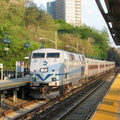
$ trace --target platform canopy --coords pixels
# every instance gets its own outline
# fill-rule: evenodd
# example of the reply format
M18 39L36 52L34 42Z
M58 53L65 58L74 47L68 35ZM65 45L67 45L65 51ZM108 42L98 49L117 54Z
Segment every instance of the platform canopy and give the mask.
M106 4L107 12L106 14L100 1L101 0L96 0L96 2L101 13L106 22L112 37L116 45L120 45L120 0L104 0L105 4Z

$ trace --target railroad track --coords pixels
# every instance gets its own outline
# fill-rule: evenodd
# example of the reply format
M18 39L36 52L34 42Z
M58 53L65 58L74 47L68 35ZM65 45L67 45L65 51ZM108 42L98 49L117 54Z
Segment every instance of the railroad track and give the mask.
M11 119L12 120L23 120L27 119L28 120L33 119L31 120L38 119L36 120L40 119L38 120L47 119L45 120L50 119L50 117L56 110L64 108L65 104L66 104L70 105L68 104L72 101L75 101L77 97L86 92L88 88L89 90L89 88L88 86L85 90L84 87L85 86L81 87L66 94L62 96L57 96L54 98L50 100L42 102L38 100L31 101L30 103L25 103L19 106L15 107L15 108L8 111L6 111L0 114L0 118L4 118L3 119L6 117ZM24 111L23 109L28 109L24 107L29 107L29 109L31 104L36 104L34 108L31 109L26 112L24 112L21 114L17 112L18 110L21 111L23 110ZM13 113L18 113L18 115L16 116L13 115ZM95 83L96 82L90 84L92 85L89 86L93 85L94 87ZM13 117L10 118L10 113L11 113ZM72 96L72 94L75 94L75 96ZM81 92L78 91L82 90L81 91Z
M107 80L106 82L104 81L99 84L99 85L89 92L82 98L76 103L68 109L66 109L66 110L63 114L62 112L60 116L60 114L57 116L51 119L48 120L89 120L91 116L100 102L103 98L106 93L109 89L109 88L113 82L114 81L114 77L110 77L109 79L109 83Z

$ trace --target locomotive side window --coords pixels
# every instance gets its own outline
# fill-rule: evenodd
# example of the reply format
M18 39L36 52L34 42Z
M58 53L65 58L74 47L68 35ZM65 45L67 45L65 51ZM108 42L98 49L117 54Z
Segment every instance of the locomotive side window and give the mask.
M67 53L64 53L65 60L66 59L68 59L68 57Z
M71 55L69 53L68 56L69 60L72 60Z
M83 55L82 58L84 62L85 60L84 56Z
M75 58L73 54L68 54L69 58L69 60L75 60Z
M60 53L47 53L47 58L59 58L60 57Z
M73 54L71 54L72 61L73 60L75 60L75 58Z
M79 59L79 55L74 54L76 55L74 55L75 61L81 61Z
M81 57L79 55L79 59L81 62Z
M44 58L45 57L45 53L33 53L33 58Z

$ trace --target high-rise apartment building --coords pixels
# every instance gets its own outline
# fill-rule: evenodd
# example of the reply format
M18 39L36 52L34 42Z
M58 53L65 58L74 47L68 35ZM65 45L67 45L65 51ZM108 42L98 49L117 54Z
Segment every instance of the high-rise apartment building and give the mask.
M82 22L82 8L80 7L82 7L81 3L82 5L82 0L55 0L57 1L49 2L47 4L47 12L51 14L53 18L54 19L58 20L60 19L64 19L66 22L71 24L75 26L80 26Z

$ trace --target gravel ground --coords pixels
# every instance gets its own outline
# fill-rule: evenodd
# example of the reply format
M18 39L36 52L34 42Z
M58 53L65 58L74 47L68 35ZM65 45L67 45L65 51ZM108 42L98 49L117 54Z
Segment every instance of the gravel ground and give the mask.
M106 87L108 90L107 86L110 84L111 80L113 77L110 77L105 84L103 84L98 90L97 89L95 93L88 98L70 114L69 115L66 119L65 117L65 120L85 120L89 113L94 107L97 102L100 98L106 91ZM63 114L72 106L78 101L80 101L76 99L73 103L74 104L68 105L69 106L64 108L60 111L56 111L58 112L56 113L52 116L51 117L49 120L57 120L59 115L60 116Z
M101 86L98 90L95 90L97 91L93 94L87 99L81 104L83 105L78 106L78 107L73 113L69 115L69 117L64 120L85 120L91 111L94 107L95 105L99 100L104 93L106 93L106 90L108 90L107 86L110 84L111 79L109 79L106 83Z
M3 112L10 109L22 104L28 101L29 100L24 100L19 98L18 97L17 102L13 102L13 98L11 97L7 99L5 99L5 109L4 109L0 107L0 112Z

